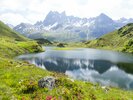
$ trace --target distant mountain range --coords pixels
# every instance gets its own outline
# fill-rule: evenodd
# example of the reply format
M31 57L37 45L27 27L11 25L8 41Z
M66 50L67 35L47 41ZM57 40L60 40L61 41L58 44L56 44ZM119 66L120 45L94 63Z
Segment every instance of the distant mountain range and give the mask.
M60 13L55 11L50 11L44 20L45 21L39 21L32 25L28 23L22 23L14 27L13 29L28 37L35 39L39 38L43 38L55 41L81 41L94 39L99 37L105 34L120 28L121 27L129 23L133 22L133 19L129 18L131 19L122 18L118 20L114 20L109 17L103 13L96 17L92 18L82 18L71 16L67 16L65 12Z

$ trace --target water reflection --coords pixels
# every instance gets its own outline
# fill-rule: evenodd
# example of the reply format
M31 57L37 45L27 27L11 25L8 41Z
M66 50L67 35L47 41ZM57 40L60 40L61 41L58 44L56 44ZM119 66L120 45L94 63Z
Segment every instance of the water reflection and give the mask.
M44 53L34 54L29 55L25 55L19 56L19 59L25 60L40 67L44 68L50 71L53 71L65 73L67 75L75 79L83 80L86 81L90 81L95 83L99 83L103 85L107 85L119 87L127 89L133 89L133 59L132 55L127 55L115 52L111 52L98 50L88 49L82 49L67 51L58 51L50 49L48 49L48 51ZM114 60L113 58L114 56Z

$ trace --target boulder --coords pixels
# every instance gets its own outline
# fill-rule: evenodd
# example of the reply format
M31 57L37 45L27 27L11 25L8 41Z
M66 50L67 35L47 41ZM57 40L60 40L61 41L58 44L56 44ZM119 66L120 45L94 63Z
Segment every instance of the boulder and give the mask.
M38 82L38 86L41 88L47 87L45 88L53 89L53 88L55 84L55 78L51 76L46 76L48 77L45 77L39 80Z

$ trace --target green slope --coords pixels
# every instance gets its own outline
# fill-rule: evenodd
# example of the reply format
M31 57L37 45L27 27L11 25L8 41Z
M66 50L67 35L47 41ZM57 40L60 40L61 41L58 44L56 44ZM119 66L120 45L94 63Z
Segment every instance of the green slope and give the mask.
M22 40L26 40L26 38L22 36L18 33L11 29L6 25L2 22L0 20L0 37L8 37L21 41Z
M25 53L32 52L42 51L42 49L40 45L38 45L38 43L32 40L28 39L24 37L18 33L14 31L7 26L2 22L0 20L0 57L11 57Z
M98 38L98 39L86 42L84 44L86 47L95 48L107 49L121 51L126 52L133 53L133 24L131 23L129 24L128 24L125 26L115 31L108 34L106 34L100 38Z

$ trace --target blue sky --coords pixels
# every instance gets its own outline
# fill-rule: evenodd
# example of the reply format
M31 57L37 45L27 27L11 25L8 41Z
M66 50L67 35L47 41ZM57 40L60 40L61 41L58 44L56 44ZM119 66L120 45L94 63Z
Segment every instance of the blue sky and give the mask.
M133 18L133 0L0 0L0 20L5 21L3 22L15 25L16 25L22 22L34 24L36 21L43 20L49 11L56 11L61 12L66 11L67 16L68 15L72 15L80 17L88 17L86 18L98 16L100 13L104 13L114 19L118 19L122 17L129 18Z

